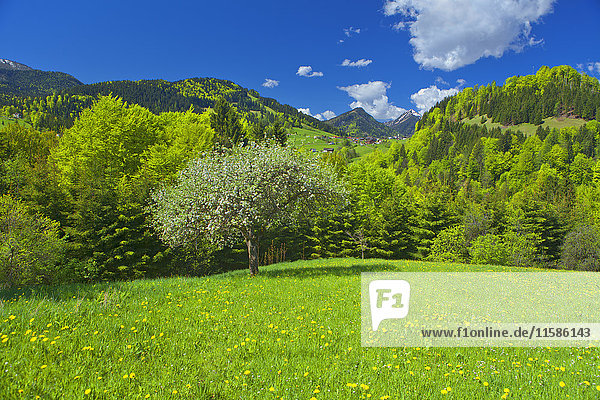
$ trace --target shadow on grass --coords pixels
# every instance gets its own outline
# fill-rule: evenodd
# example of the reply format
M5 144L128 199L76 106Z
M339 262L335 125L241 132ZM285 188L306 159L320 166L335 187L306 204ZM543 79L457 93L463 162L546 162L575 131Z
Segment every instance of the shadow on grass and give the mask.
M0 290L0 300L5 301L34 298L60 301L64 301L76 298L96 299L104 293L114 298L117 292L120 298L126 297L130 290L127 286L127 281L115 281L113 282L104 282L91 284L87 283L80 283L56 285L41 285L17 287Z
M379 263L375 264L354 264L347 266L315 267L292 267L283 269L267 270L259 273L259 277L282 278L312 278L325 275L338 277L347 276L359 275L363 272L370 272L397 271L398 267L391 263Z

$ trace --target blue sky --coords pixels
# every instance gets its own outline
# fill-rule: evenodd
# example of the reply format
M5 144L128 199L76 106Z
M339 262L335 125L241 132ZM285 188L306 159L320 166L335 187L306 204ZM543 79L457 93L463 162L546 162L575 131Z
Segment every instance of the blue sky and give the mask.
M38 69L68 72L85 83L113 80L165 79L170 81L193 77L214 77L233 81L241 85L320 117L338 115L360 105L380 120L391 119L409 107L422 112L437 100L463 87L504 81L509 76L531 74L542 66L570 65L596 77L600 77L600 0L392 0L362 1L334 0L275 1L269 0L241 1L104 1L100 2L0 0L0 57L23 63ZM272 87L263 86L269 78Z

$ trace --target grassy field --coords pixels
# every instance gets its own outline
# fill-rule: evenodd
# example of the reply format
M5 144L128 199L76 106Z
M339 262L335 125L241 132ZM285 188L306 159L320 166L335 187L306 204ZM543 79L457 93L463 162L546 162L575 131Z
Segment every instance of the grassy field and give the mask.
M552 128L560 129L573 126L578 127L583 126L586 122L585 120L577 118L559 118L551 117L543 120L542 128L548 127ZM495 123L488 119L484 124L489 129L499 127L503 129L519 130L528 136L535 134L537 126L529 123L525 123L507 127L503 126L499 123ZM477 116L471 119L464 119L462 122L470 124L474 124L481 125L481 116Z
M0 399L22 398L167 399L465 399L511 398L518 399L597 398L600 394L600 352L595 348L362 348L360 342L360 271L502 271L510 269L499 267L407 261L333 259L285 263L264 267L258 277L249 278L245 270L204 278L175 278L0 292L0 350L3 372L0 376Z
M325 148L333 148L337 150L343 146L344 139L336 139L329 133L317 130L302 128L293 128L293 133L289 136L290 143L299 148L314 149L321 153ZM377 145L358 145L354 148L359 157L370 153L378 149L384 152L390 147L391 143L390 141L386 141ZM324 136L327 140L320 139Z
M20 119L9 118L4 116L0 116L0 130L5 126L16 123L23 126L30 126L29 124Z

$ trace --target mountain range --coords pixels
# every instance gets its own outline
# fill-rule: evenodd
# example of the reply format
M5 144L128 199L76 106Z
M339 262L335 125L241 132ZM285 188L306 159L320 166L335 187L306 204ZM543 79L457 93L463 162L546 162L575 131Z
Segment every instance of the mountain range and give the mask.
M44 97L56 94L62 95L61 110L55 110L57 117L37 120L38 128L58 129L70 126L77 115L100 95L111 95L120 97L130 103L135 103L145 107L156 113L171 111L186 111L191 107L199 111L211 107L218 96L223 96L252 122L258 122L261 118L271 120L278 115L282 116L292 124L298 126L306 125L329 133L365 137L410 137L414 132L414 127L419 115L411 109L397 119L384 124L378 121L361 108L357 108L325 122L299 112L292 106L281 104L277 100L260 96L258 92L244 88L230 81L213 78L194 78L171 82L163 80L111 81L92 84L84 84L71 75L62 72L42 71L14 61L0 58L0 106L12 106L23 109L23 103L33 102L23 98L41 98L38 102L45 103ZM50 101L53 107L57 107L56 101Z
M362 108L359 107L326 121L326 123L343 130L350 136L361 137L368 136L380 138L391 137L398 137L402 138L409 137L414 133L416 122L419 120L420 116L416 111L412 110L407 111L395 120L384 123L379 122Z
M198 112L213 106L219 97L223 97L229 102L251 123L271 123L278 118L293 126L306 126L341 136L342 131L315 118L301 113L294 107L280 103L274 99L260 96L257 91L248 89L227 80L212 78L194 78L171 82L161 79L133 81L110 81L91 84L84 84L69 74L36 70L20 63L0 58L0 107L11 107L24 115L28 115L35 127L56 130L70 127L75 119L83 109L89 107L98 96L105 95L117 96L129 103L139 104L156 114L173 111L186 111L192 108Z

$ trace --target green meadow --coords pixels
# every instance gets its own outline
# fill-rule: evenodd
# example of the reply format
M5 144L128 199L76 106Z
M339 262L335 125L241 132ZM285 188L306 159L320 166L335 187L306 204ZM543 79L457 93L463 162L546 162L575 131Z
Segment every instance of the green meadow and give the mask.
M360 340L360 272L372 271L527 271L519 268L410 261L328 259L285 263L262 267L259 276L250 278L245 270L198 278L179 277L137 281L26 288L0 292L0 358L3 370L0 376L0 399L87 399L379 399L519 399L598 398L600 394L600 352L594 348L362 348Z
M321 153L326 148L333 148L336 150L342 149L345 139L336 139L330 134L326 132L310 128L297 128L297 127L292 130L289 140L295 147L309 150L314 149ZM380 144L356 145L354 148L359 157L372 153L377 149L384 152L391 146L391 140L386 140ZM321 138L326 136L327 140Z
M31 125L20 119L16 119L11 117L1 116L0 117L0 129L11 124L17 123L18 125L25 126L29 127Z
M530 136L536 133L538 126L530 123L526 123L510 126L504 126L499 123L493 122L488 118L484 124L481 124L481 116L476 116L470 119L466 119L462 120L463 123L479 125L483 125L490 129L498 127L505 129L510 129L514 131L520 131L527 136ZM562 118L551 117L543 119L541 127L544 128L548 127L551 129L562 129L568 127L580 127L586 124L586 120L578 118Z

